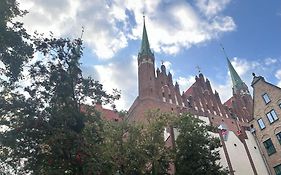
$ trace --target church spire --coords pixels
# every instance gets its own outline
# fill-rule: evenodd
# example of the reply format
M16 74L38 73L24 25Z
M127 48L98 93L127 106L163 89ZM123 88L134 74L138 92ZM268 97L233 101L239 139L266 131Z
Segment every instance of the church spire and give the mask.
M143 31L142 40L140 53L139 53L140 55L153 56L153 53L151 52L148 38L145 24L145 16L143 16L144 23L143 27Z
M233 85L233 92L236 94L240 92L240 91L246 87L245 83L242 80L234 68L225 52L225 51L222 45L221 46L222 48L224 53L227 60L228 65L228 69L229 69Z
M236 91L242 88L243 86L244 88L244 83L241 79L237 72L236 71L228 58L227 57L228 66L230 73L233 85L234 91Z

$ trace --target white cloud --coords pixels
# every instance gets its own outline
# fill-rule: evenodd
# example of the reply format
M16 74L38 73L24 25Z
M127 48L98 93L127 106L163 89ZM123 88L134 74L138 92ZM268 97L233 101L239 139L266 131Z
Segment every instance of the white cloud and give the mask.
M228 16L223 17L219 16L215 17L212 21L212 22L210 26L209 25L210 31L213 31L215 33L231 31L235 29L236 27L236 26L232 18Z
M126 23L127 17L124 10L115 4L114 3L110 4L100 0L69 1L67 0L58 1L54 0L49 1L39 0L38 1L32 0L20 0L21 7L29 11L29 13L22 19L27 29L32 32L36 30L39 32L48 33L51 31L57 36L79 37L81 34L81 29L83 25L85 28L85 32L83 38L85 42L100 59L107 59L113 57L116 52L127 46L127 39L125 34L121 27L118 26L120 21L122 21L123 25Z
M236 57L234 57L231 63L232 63L232 64L234 68L240 76L244 75L247 71L248 72L251 66L251 63L245 59L240 59Z
M152 11L146 11L147 16L146 20L148 35L154 37L149 37L152 49L156 52L161 52L173 55L177 54L180 50L184 48L188 48L192 46L209 40L217 37L219 34L235 30L236 26L232 18L228 16L222 16L222 14L218 13L212 18L207 18L203 17L196 11L195 7L185 1L177 1L175 2L169 2L166 4L162 2L163 8L160 8L160 5ZM142 33L142 20L138 20L136 17L137 26L132 29L132 34L131 38L140 38ZM135 13L136 16L142 16L142 14Z
M182 77L181 76L176 79L176 80L178 83L181 91L185 91L195 82L195 78L194 76Z
M280 69L276 71L275 76L277 79L281 80L281 69Z
M277 61L277 59L268 57L269 58L267 58L264 60L266 65L270 65L276 63Z
M95 65L94 68L98 75L98 80L102 83L105 90L110 93L112 89L116 89L121 90L121 99L115 102L116 105L118 110L123 109L128 109L133 102L134 98L136 98L137 94L137 65L136 56L133 56L131 59L129 64L117 63L110 63L106 65Z
M197 6L201 12L207 16L213 16L220 12L224 10L226 6L230 3L230 0L197 0L196 3Z
M224 16L221 13L230 0L214 1L198 0L197 6L208 14L212 14L212 18L202 16L198 11L194 5L183 0L173 1L161 0L145 1L137 0L133 1L129 0L113 0L109 1L95 0L77 0L73 1L63 0L60 1L52 0L47 1L43 0L19 0L21 8L28 10L29 12L23 19L27 29L32 32L35 31L47 33L51 30L57 36L62 36L79 37L81 33L81 27L85 25L84 41L100 59L110 59L120 50L128 46L128 40L141 38L143 21L142 18L144 10L147 17L147 28L150 39L151 46L155 52L162 52L168 54L175 55L183 48L188 48L193 45L204 42L213 38L218 34L234 30L236 26L232 18L228 16Z
M281 87L281 69L280 69L276 71L275 76L276 77L278 81L277 86L280 87Z
M172 69L171 68L172 63L168 61L164 61L163 64L166 68L168 70Z
M227 76L226 78L225 76L225 82L221 82L219 83L211 79L209 79L213 90L214 91L216 90L219 94L222 104L228 100L232 95L232 83L230 77L231 76Z

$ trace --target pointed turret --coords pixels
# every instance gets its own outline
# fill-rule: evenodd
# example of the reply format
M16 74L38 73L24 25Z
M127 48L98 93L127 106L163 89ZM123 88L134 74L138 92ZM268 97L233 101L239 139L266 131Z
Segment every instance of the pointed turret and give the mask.
M233 94L239 94L243 95L245 94L249 94L249 91L247 86L242 80L236 71L228 58L228 57L222 45L221 44L222 49L227 60L228 66L230 73L233 85Z
M242 89L245 88L245 84L241 79L237 72L236 71L228 58L226 58L228 63L228 66L230 73L233 85L233 88L234 92L237 92Z
M152 56L153 58L153 53L151 51L148 38L146 28L145 22L145 18L144 16L144 21L143 30L142 39L141 48L139 54L143 56L144 55L148 56Z

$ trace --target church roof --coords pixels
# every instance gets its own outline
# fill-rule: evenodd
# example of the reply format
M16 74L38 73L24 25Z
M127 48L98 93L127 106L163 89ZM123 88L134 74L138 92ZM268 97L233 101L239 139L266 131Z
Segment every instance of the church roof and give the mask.
M193 88L195 85L195 83L189 87L185 92L184 94L187 96L192 95L193 95Z
M104 108L103 107L102 105L98 104L94 105L96 106L82 105L81 108L81 112L86 112L87 108L93 108L97 111L101 113L101 118L107 121L121 121L122 119L116 111Z
M142 38L141 49L139 54L142 55L153 56L153 53L151 51L148 38L146 28L145 21L145 17L144 20L143 31Z
M107 109L102 107L102 105L97 104L95 107L96 110L100 112L101 112L101 114L102 118L108 121L120 121L123 119L117 114L119 113L113 110Z
M229 107L230 109L232 106L232 102L234 97L233 96L227 100L224 104L225 105Z

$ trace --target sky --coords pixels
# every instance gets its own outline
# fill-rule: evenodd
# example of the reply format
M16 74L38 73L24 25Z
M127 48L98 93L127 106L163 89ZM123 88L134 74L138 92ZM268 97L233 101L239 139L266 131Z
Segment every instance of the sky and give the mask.
M246 0L59 0L19 0L20 8L30 12L21 19L29 33L37 32L47 34L51 31L57 37L77 38L81 36L82 26L84 27L83 39L84 43L84 53L81 60L83 75L92 77L102 83L106 91L111 92L113 88L121 90L121 99L116 102L117 110L128 110L138 93L137 74L137 55L140 48L143 23L143 15L145 13L146 27L151 48L154 53L157 67L161 66L162 60L167 69L172 73L174 81L179 83L181 91L184 91L194 83L199 67L201 72L210 80L213 89L218 91L223 103L232 95L232 85L225 57L220 46L222 44L231 62L238 73L251 91L252 72L262 76L269 82L281 87L281 1Z

